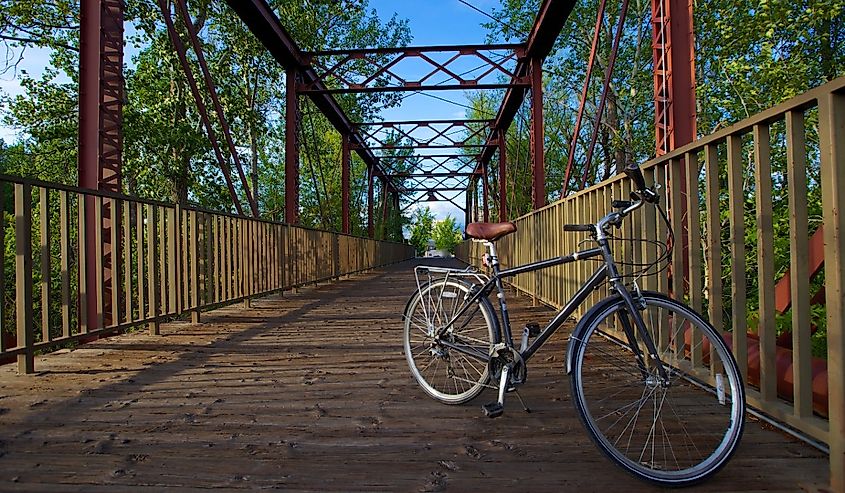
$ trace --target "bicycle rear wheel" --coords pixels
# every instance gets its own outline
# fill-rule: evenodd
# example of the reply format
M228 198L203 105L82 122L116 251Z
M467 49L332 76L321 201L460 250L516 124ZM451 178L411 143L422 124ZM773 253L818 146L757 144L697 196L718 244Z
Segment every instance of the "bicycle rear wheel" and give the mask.
M482 392L489 379L487 362L492 345L498 341L498 325L492 307L486 297L478 300L450 325L438 341L434 336L466 305L470 287L467 283L451 280L438 280L424 286L409 302L404 315L404 350L412 375L427 394L443 403L460 404L469 401Z
M591 438L606 455L627 471L643 479L665 486L685 486L704 480L719 470L736 450L743 431L745 407L744 389L736 363L721 337L702 317L686 306L657 293L644 293L641 315L663 362L668 379L661 378L657 365L652 362L639 363L622 328L624 322L636 326L620 296L598 304L576 329L571 377L574 404ZM647 360L644 343L637 341Z

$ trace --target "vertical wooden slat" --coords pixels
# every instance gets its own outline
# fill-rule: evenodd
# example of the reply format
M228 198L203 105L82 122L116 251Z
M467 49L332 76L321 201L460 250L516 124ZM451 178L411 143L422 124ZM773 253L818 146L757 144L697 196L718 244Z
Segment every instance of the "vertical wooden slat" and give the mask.
M79 255L78 258L78 284L79 310L78 314L79 328L79 333L87 333L89 325L88 316L88 299L87 295L89 287L87 281L87 257L88 259L86 240L88 233L88 229L86 224L87 206L86 196L82 194L77 194L78 224L77 246Z
M115 198L108 199L110 215L110 230L111 258L111 291L110 295L111 301L111 325L119 325L120 309L120 275L121 247L119 238L121 219L120 202Z
M131 202L127 201L122 201L122 221L123 243L122 249L123 257L123 295L125 315L125 322L128 323L132 321L133 307L131 257L132 253L131 242Z
M220 262L222 246L220 231L220 217L211 214L212 228L212 261L213 267L212 282L214 286L214 302L216 303L221 300L222 274L222 270L220 267Z
M32 194L31 186L27 184L15 184L14 188L15 202L15 249L16 253L15 274L17 346L27 349L17 356L18 373L30 374L34 372L33 294L32 235Z
M159 287L158 300L160 304L159 314L166 314L169 312L168 305L169 298L168 294L167 277L168 272L166 258L167 253L166 230L167 226L166 215L166 208L162 206L157 207L158 214L156 231L158 235L158 271Z
M721 241L721 233L722 227L721 218L719 172L718 144L710 144L705 147L705 210L706 244L705 248L706 280L706 288L708 304L708 317L710 323L720 335L724 331L723 320L723 303ZM710 369L711 377L723 372L715 356L714 348L710 347Z
M701 312L702 304L701 260L703 255L701 248L701 239L699 195L699 161L697 152L690 152L685 154L685 167L687 188L686 193L687 226L688 240L688 263L689 267L688 278L689 305L697 312ZM693 366L703 366L703 361L701 333L691 328L688 337L690 341L690 358Z
M644 209L643 216L641 237L647 241L642 244L642 258L644 263L651 264L657 261L659 253L654 242L658 241L657 232L657 212L656 207L649 207ZM661 267L657 265L648 270L642 281L644 290L653 290L657 289L654 273ZM644 170L647 184L655 184L656 180L654 172L655 167L653 166ZM659 334L653 332L652 336L656 342L659 338ZM655 326L649 328L656 330Z
M188 234L189 229L188 220L188 211L184 209L181 205L177 204L177 249L176 256L178 260L177 279L177 285L179 288L177 292L177 312L181 314L188 310L190 303L190 290L191 280L188 259L190 248Z
M796 416L803 418L810 417L812 413L811 336L809 295L809 267L806 157L804 115L802 111L791 111L786 114L787 164L787 184L788 188L790 229L789 233L790 251L790 271L793 354L793 379L794 411Z
M223 269L223 277L224 285L222 291L223 299L227 301L232 299L231 293L231 289L233 281L233 264L232 257L234 252L233 247L233 219L227 216L223 218L223 253L224 257L221 262Z
M138 320L145 318L145 274L144 263L145 259L144 250L144 233L146 228L144 221L144 206L140 203L136 203L136 259L138 306Z
M722 298L723 294L721 278L722 273L721 256L721 222L719 198L720 194L718 148L716 144L712 144L705 147L706 227L707 231L706 246L708 313L710 323L719 331L723 331L722 310Z
M41 295L41 323L42 341L46 342L51 340L50 329L50 303L51 299L50 292L51 273L50 230L49 224L50 220L49 207L49 192L47 188L41 187L39 193L40 258L41 281L40 285Z
M181 291L181 287L177 282L177 270L179 266L179 262L177 254L178 229L177 220L180 214L181 210L178 205L174 208L166 208L168 222L167 223L167 237L166 241L167 247L167 264L168 302L168 313L178 314L178 308L177 303L178 295Z
M672 281L672 295L675 299L683 301L684 297L684 246L683 242L684 236L683 220L681 212L684 199L681 192L681 186L683 171L683 159L671 159L669 167L669 187L670 219L675 239L674 252L672 258L672 269L671 273Z
M824 259L826 317L827 323L829 412L830 484L832 491L845 491L845 257L845 176L845 106L845 94L828 93L819 99L819 125L822 203L824 226Z
M96 309L97 319L94 329L100 329L104 328L104 306L105 302L104 295L104 272L103 257L104 253L103 244L104 240L103 231L103 198L100 196L94 196L94 213L95 221L94 225L95 249L96 266L92 266L96 269L95 272L96 286L92 287L96 292Z
M148 290L148 317L149 321L148 326L150 335L160 335L160 325L159 316L161 312L160 307L159 268L159 261L157 253L157 248L156 235L158 219L156 212L156 207L152 205L146 205L147 214L146 233L147 246Z
M744 380L747 381L747 333L746 310L746 279L744 207L743 165L741 153L742 142L740 136L732 135L727 137L729 210L730 224L731 294L732 302L731 325L733 333L733 351Z
M190 277L190 308L192 308L192 323L200 323L201 316L199 290L201 285L200 281L199 256L199 234L198 215L196 211L192 210L188 212L188 217L190 230L189 237L189 249Z
M671 342L670 337L671 329L669 325L667 316L664 309L662 316L658 319L659 347L661 355L668 355ZM662 268L657 274L656 284L658 292L665 293L669 292L669 285L668 268ZM657 238L664 242L668 241L669 231L668 226L664 220L661 218L656 221ZM660 189L666 190L666 177L668 170L667 164L662 164L655 174L655 181L660 185Z
M774 282L775 278L774 259L772 188L772 170L770 156L770 130L767 124L754 125L755 191L757 234L757 264L759 315L758 330L760 354L760 388L761 398L765 401L774 401L777 397L776 338Z
M71 292L70 285L70 222L69 201L68 192L63 190L59 191L60 197L60 263L61 303L62 337L69 337L71 334L70 319ZM2 240L2 230L4 229L0 220L0 240Z

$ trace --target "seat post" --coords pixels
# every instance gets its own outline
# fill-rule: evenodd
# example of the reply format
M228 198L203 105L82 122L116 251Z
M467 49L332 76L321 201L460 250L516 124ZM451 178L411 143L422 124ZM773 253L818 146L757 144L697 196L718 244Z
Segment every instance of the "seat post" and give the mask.
M485 240L483 243L487 248L491 267L492 267L494 273L498 275L499 269L499 261L496 248L494 242Z

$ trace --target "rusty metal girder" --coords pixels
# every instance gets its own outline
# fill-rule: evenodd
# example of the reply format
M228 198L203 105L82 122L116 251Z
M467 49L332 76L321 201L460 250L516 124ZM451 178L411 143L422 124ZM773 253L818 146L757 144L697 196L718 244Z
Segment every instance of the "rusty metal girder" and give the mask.
M266 0L226 0L227 4L241 19L256 37L283 67L299 72L302 78L302 84L309 84L317 88L326 88L311 66L305 62L302 51L282 25L280 21ZM331 94L309 93L309 97L339 133L349 135L351 144L361 144L362 140L355 130L351 121ZM368 167L372 167L376 176L383 175L376 156L365 146L361 146L354 150Z
M551 52L557 37L576 4L575 0L544 0L530 33L526 44L525 55L518 63L515 72L517 77L528 77L529 71L532 59L544 60ZM506 92L501 106L494 121L493 127L488 136L488 142L494 141L497 137L498 131L507 131L526 96L526 90L522 88L508 88ZM482 153L480 162L489 163L495 153L495 147L485 147Z
M339 87L330 88L319 87L315 84L305 86L304 92L317 94L377 92L498 89L528 86L529 82L525 77L520 77L507 65L514 64L522 55L525 46L518 44L499 44L495 45L465 45L318 51L303 54L305 62L316 69L318 80L323 83L329 82ZM428 72L414 77L401 75L403 62L411 59L424 66ZM461 72L457 65L469 61L477 65L474 69ZM445 56L446 60L438 61L435 53ZM501 50L507 51L503 56L494 53ZM503 75L510 82L500 82Z

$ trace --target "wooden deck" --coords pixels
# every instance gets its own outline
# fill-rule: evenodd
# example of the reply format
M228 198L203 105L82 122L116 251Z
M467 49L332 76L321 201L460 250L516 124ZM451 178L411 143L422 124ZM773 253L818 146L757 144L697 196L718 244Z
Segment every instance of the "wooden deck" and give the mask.
M483 416L479 405L494 398L490 391L466 406L445 406L427 398L411 379L402 352L400 314L414 284L410 262L345 280L253 302L251 310L236 305L206 314L202 325L179 322L163 325L161 337L140 332L122 335L40 358L35 376L18 376L11 365L0 368L0 491L123 491L275 489L294 491L477 491L509 488L513 491L653 491L608 462L589 441L569 400L569 380L563 373L564 334L559 334L534 358L522 393L533 412L527 415L513 398L504 416L493 421ZM692 491L814 491L828 480L827 456L749 418L744 442L734 459L717 477ZM511 298L514 324L548 320L550 310L530 307L526 297Z

